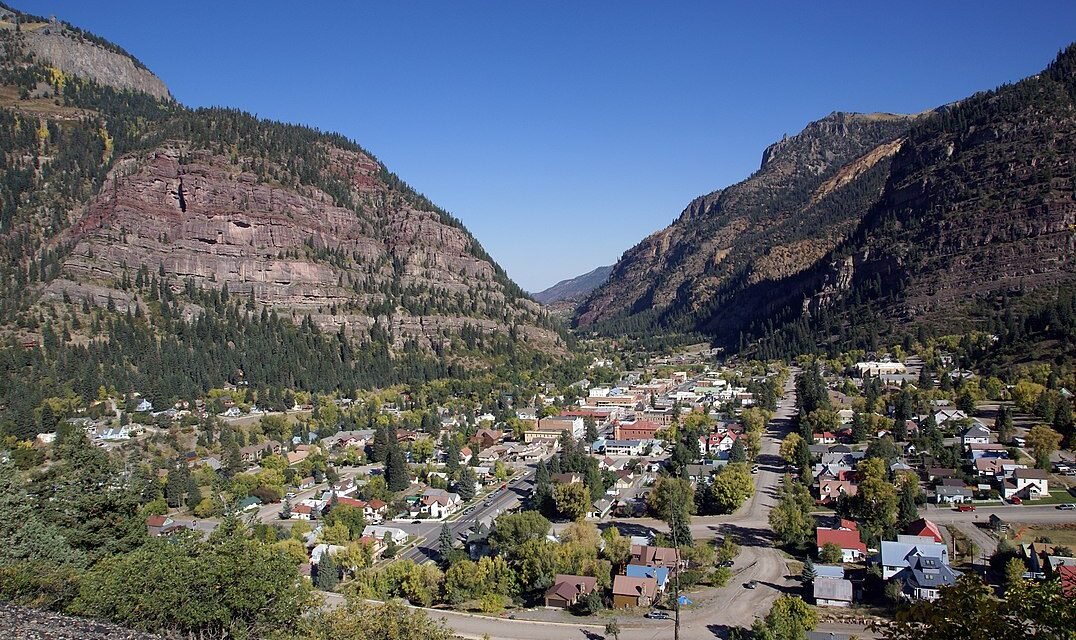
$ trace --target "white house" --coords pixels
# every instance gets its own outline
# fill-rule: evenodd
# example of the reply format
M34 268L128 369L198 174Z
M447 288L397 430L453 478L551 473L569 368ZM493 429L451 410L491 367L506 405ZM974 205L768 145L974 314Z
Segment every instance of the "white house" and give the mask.
M979 423L977 423L966 430L962 435L962 443L965 448L969 448L972 444L989 444L991 436L989 429Z
M1024 499L1036 499L1049 495L1048 474L1040 469L1018 468L1013 471L1011 478L1005 480L1002 487L1003 491L1003 497L1008 500L1015 496Z
M428 514L430 518L439 519L444 517L454 512L461 502L461 498L458 494L440 489L436 489L430 488L425 491L420 498L419 502L420 508L420 513Z
M377 525L367 525L363 531L363 537L369 536L381 540L388 534L391 540L398 545L405 543L408 537L407 533L401 529L392 527Z

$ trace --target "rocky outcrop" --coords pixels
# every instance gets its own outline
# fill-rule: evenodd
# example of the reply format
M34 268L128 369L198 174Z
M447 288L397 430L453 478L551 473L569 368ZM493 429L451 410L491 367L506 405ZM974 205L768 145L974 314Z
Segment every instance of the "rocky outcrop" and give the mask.
M364 338L378 317L399 345L411 338L428 347L458 333L465 324L503 333L518 324L537 347L554 347L559 340L553 331L532 326L543 314L536 303L524 298L508 299L493 264L473 254L471 236L461 227L446 225L438 214L393 200L391 192L379 179L380 165L362 153L333 149L330 169L348 175L356 196L371 204L365 216L335 203L332 196L314 187L288 188L263 181L255 174L238 168L231 159L203 150L189 150L181 140L120 161L106 182L111 186L94 197L56 244L73 246L59 277L47 285L46 299L86 300L97 305L111 304L121 311L141 303L127 285L141 272L163 279L177 295L187 288L227 288L231 295L300 319L307 314L324 329Z
M865 344L888 332L898 337L923 324L948 333L985 326L983 314L1000 295L1076 284L1076 107L1076 48L1074 44L1041 74L916 117L835 114L766 149L758 174L713 196L711 204L701 207L697 199L672 226L655 234L625 254L606 285L595 292L577 314L578 323L702 331L726 346L743 345L758 337L774 337L765 343L773 354L843 339Z
M100 84L122 90L140 91L161 99L171 100L171 95L165 83L132 56L118 47L60 21L53 19L46 21L0 7L0 20L10 25L19 22L24 46L40 61L61 70L65 74L90 79Z
M674 223L626 252L614 267L610 279L581 305L575 317L577 325L586 326L647 314L652 324L690 331L707 322L716 305L735 305L746 288L767 280L786 277L808 268L840 242L878 197L889 161L915 117L889 114L834 113L764 150L760 169L746 181L693 200Z

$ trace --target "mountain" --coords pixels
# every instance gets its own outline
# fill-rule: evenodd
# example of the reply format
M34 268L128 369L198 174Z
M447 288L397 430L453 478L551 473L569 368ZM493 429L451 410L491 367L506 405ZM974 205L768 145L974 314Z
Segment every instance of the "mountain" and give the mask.
M709 316L715 305L738 304L737 298L751 285L801 271L834 247L851 229L881 189L889 161L915 117L902 115L834 113L765 149L759 170L745 181L694 199L671 226L652 235L628 251L617 262L608 280L579 307L576 319L579 326L661 326L689 331Z
M190 109L174 101L165 84L122 48L65 23L24 14L0 4L0 324L11 339L45 345L60 338L72 349L87 349L56 361L58 367L85 358L86 393L93 377L138 375L140 384L173 346L179 367L207 370L201 385L247 380L259 370L265 383L294 385L311 375L310 384L393 383L418 370L426 377L448 374L449 368L521 356L522 352L564 353L560 326L509 278L460 222L408 186L366 150L342 136L265 120L232 109ZM122 327L101 316L100 311L128 317Z
M621 257L607 283L593 293L577 312L575 323L609 331L699 331L725 347L754 346L770 356L815 349L820 344L867 347L922 329L945 332L987 327L1025 294L1073 284L1076 167L1071 161L1076 144L1076 47L1069 47L1041 74L918 116L832 114L766 150L760 170L744 182L695 200L670 227L648 238Z
M531 298L544 305L548 305L560 302L569 302L579 300L604 283L607 279L612 270L612 266L601 266L585 274L569 279L563 280L540 292L532 294Z

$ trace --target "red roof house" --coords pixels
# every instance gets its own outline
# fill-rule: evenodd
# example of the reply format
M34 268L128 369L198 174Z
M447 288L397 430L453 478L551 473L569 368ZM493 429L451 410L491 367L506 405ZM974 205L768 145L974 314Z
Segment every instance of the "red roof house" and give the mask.
M843 555L842 562L853 562L861 560L866 556L866 546L861 540L858 530L820 528L816 530L817 551L820 555L825 544L834 544L841 548Z
M940 543L944 541L938 525L927 519L919 519L909 524L907 528L906 533L910 535L934 538L935 542Z

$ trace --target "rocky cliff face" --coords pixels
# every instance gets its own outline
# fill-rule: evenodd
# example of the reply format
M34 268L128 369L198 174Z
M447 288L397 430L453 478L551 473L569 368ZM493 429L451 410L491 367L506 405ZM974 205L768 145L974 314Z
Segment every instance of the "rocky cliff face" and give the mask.
M690 330L707 319L716 306L744 304L738 297L751 285L800 273L833 248L855 225L879 193L885 168L915 117L887 114L856 114L834 113L764 150L760 169L746 181L693 200L674 223L623 254L608 281L579 308L575 321L582 326L646 317L648 324Z
M774 355L845 339L863 347L887 332L898 336L924 324L948 332L982 326L980 301L995 294L1072 285L1076 280L1076 78L1076 44L1039 75L913 118L835 114L766 149L760 171L744 182L693 202L675 223L624 254L608 282L582 306L576 320L583 325L699 330L730 347L758 337L773 337L761 346Z
M122 90L140 91L161 99L172 99L166 84L132 56L120 48L90 34L58 20L26 15L0 4L0 26L13 30L17 22L26 47L37 59L54 67L66 74L90 79L102 85Z
M199 290L225 290L252 312L264 307L299 322L308 317L323 330L402 349L417 347L442 354L465 341L471 350L504 339L544 351L563 351L557 323L514 284L461 223L414 191L353 141L303 127L262 120L227 109L188 109L171 101L166 86L118 47L67 25L0 10L0 108L0 171L6 191L0 201L0 321L19 324L35 303L86 305L153 315L157 299L176 300L188 318L198 314Z
M46 297L60 300L63 296L104 306L109 298L122 310L134 300L122 287L141 269L168 279L178 293L191 281L196 287L227 287L230 294L313 318L325 328L363 336L378 317L397 330L396 339L418 338L426 345L468 322L504 330L513 323L527 324L540 318L538 306L527 299L507 300L493 264L470 253L473 240L463 229L443 224L436 213L420 210L403 201L376 209L364 216L334 203L332 196L316 188L296 190L266 183L226 158L204 150L184 151L181 140L122 160L106 181L111 186L100 193L78 214L75 224L55 242L74 246L60 274L46 289ZM391 202L393 194L378 180L379 164L359 152L334 150L329 170L348 174L356 197L368 202ZM531 328L537 343L554 344L557 338L552 331ZM453 311L444 303L466 300L466 313ZM405 301L393 291L409 291L414 300Z

